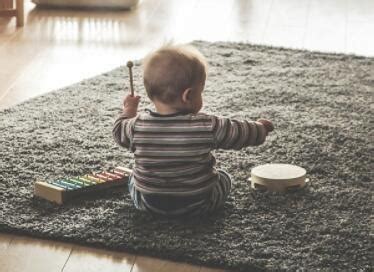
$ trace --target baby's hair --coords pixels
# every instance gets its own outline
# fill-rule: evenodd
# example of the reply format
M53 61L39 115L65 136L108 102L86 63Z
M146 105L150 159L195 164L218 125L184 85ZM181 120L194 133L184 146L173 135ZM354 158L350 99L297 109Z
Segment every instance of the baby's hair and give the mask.
M187 45L166 45L149 54L143 61L143 74L144 84L148 97L152 100L156 99L164 103L170 103L175 101L181 94L185 90L189 88L193 88L199 83L205 81L207 70L207 63L203 55L194 47Z

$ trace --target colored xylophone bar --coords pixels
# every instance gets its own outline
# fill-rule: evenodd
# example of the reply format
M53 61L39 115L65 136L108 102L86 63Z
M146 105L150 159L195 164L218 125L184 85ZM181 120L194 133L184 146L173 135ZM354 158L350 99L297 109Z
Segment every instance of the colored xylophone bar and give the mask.
M34 185L34 195L36 196L58 204L66 203L68 200L87 194L101 191L105 189L121 186L124 186L127 182L132 170L124 167L117 167L111 171L104 171L71 178L65 178L47 182L41 181L36 181Z

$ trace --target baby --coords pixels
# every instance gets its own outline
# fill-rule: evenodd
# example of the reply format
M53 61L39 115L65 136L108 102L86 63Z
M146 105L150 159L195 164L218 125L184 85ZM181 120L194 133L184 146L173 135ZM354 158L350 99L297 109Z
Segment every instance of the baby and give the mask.
M127 96L124 100L122 113L115 122L113 130L114 139L120 146L125 147L134 153L135 163L129 183L130 194L136 208L153 214L169 216L194 215L211 213L223 206L231 190L232 182L230 175L224 171L215 169L215 158L210 151L217 149L233 149L238 150L247 146L253 146L263 144L268 133L274 129L270 121L263 119L256 121L241 121L200 113L203 103L202 95L207 75L207 66L204 56L194 48L189 46L165 46L150 54L145 58L143 75L145 88L148 96L154 105L155 111L148 110L144 113L137 114L138 105L140 100L139 96Z

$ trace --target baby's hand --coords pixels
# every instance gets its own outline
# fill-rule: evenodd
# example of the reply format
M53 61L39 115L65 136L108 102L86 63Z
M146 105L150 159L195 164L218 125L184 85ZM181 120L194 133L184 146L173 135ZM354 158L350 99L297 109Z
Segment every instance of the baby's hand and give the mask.
M259 119L256 121L262 123L265 127L267 131L267 133L272 132L274 130L274 126L273 126L272 122L266 119Z
M124 98L123 105L123 112L129 117L135 117L137 113L138 105L140 100L140 96L134 96L128 95Z

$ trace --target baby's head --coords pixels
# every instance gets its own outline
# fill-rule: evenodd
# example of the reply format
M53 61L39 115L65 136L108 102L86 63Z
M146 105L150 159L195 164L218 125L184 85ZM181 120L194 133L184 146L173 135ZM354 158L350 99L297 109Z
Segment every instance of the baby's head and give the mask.
M144 83L147 94L157 108L166 108L170 110L180 111L193 113L197 113L202 107L202 94L205 84L207 69L207 64L203 55L196 49L190 46L165 46L149 54L145 59L143 63L144 70L143 75Z

